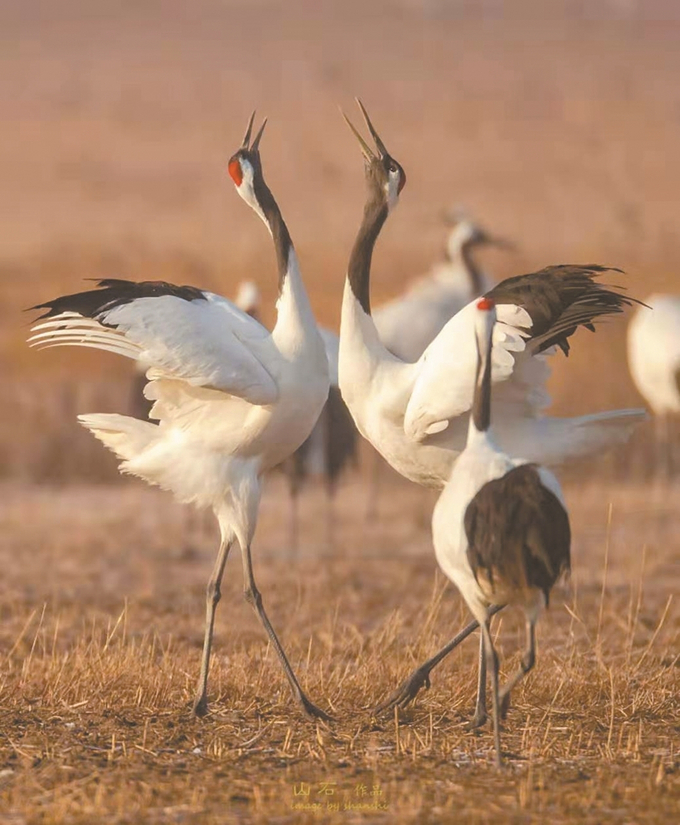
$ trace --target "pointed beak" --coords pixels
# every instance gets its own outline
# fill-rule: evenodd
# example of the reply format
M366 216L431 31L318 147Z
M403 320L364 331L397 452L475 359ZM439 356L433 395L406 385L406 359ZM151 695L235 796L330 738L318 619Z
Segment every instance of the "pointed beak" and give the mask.
M249 146L252 130L256 110L253 110L248 123L247 128L240 148L244 150L248 150Z
M383 157L389 154L383 142L374 127L365 108L359 98L355 98L357 104L364 118L367 127L375 143L379 157ZM376 153L372 150L356 128L341 109L342 114L350 129L359 142L362 153L367 161L371 162L376 159Z
M263 134L265 127L267 123L267 119L266 116L259 130L250 147L251 151L259 151L259 144Z
M258 151L260 141L267 122L267 118L265 118L251 145L251 137L256 110L253 110L249 120L245 134L240 149L246 151Z
M375 159L375 155L361 135L341 108L341 113L351 131L357 139L360 145L361 150L364 157L368 162L370 162Z
M361 111L367 126L374 140L380 156L384 156L389 154L385 146L374 127L363 104L358 97L355 100Z
M497 248L511 252L517 251L517 247L515 243L502 237L493 235L486 235L482 241L486 245L494 246Z

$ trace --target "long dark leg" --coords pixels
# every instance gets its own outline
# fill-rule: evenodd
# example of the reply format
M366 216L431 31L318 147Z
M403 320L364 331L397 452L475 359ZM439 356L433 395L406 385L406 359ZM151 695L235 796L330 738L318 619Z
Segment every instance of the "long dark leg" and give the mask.
M299 491L292 482L289 490L290 500L290 512L291 516L290 523L290 551L293 558L297 557L299 548Z
M264 609L262 598L254 579L250 547L242 547L242 552L244 579L244 595L246 600L255 610L270 639L279 658L294 695L296 699L308 715L326 720L331 720L329 716L310 701L303 691L292 669L284 651Z
M670 427L669 424L669 417L665 412L655 417L655 429L656 464L654 471L657 482L664 484L672 477L671 446L669 438Z
M327 543L329 551L333 551L335 547L335 487L328 485L326 492L326 516L327 538Z
M474 715L469 724L470 729L474 729L483 726L487 719L486 690L486 657L484 643L484 634L480 634L477 693Z
M410 675L389 697L374 708L373 713L377 715L398 706L404 708L414 699L422 688L430 689L430 672L463 641L479 627L478 621L473 621L433 656L413 671ZM492 606L489 611L489 616L493 616L505 606Z
M520 667L512 677L510 677L502 689L499 696L500 702L501 717L505 719L510 702L510 696L511 692L525 675L534 667L535 659L535 623L527 618L526 626L527 642L527 646L521 661Z
M382 486L383 470L383 457L376 451L374 451L372 468L369 481L369 490L365 515L365 521L370 522L375 520L378 514L379 498Z
M494 743L496 756L495 761L497 766L501 767L503 763L500 744L500 727L498 659L490 633L488 619L481 627L484 640L485 652L487 664L487 668L491 677L494 736Z
M206 616L204 642L199 679L193 707L194 713L198 716L203 716L208 712L207 686L216 609L221 597L221 582L232 541L222 538L216 561L206 590Z

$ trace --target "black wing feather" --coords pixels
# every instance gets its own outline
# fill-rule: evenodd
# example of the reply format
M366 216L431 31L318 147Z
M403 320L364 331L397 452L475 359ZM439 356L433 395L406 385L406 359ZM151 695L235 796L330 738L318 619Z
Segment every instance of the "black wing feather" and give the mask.
M155 297L169 295L189 301L205 299L205 293L193 286L178 286L164 281L149 281L137 282L121 279L110 278L98 281L97 288L60 297L30 308L32 310L46 310L37 320L53 317L65 312L72 312L88 318L96 318L102 313L144 297Z
M513 469L500 478L486 483L478 492L467 507L464 519L464 526L468 543L467 557L475 577L484 572L492 587L497 579L515 590L522 590L527 586L540 589L548 599L550 590L562 573L570 569L570 528L568 516L562 504L553 493L543 486L535 464L525 464Z
M593 280L606 272L622 272L622 270L595 264L550 266L534 273L508 278L485 294L499 304L511 303L525 308L533 320L530 338L533 350L540 352L554 345L559 346L568 356L570 346L568 340L580 325L594 332L594 321L606 316L620 313L628 306L643 303L636 299L620 293L621 287L605 285Z

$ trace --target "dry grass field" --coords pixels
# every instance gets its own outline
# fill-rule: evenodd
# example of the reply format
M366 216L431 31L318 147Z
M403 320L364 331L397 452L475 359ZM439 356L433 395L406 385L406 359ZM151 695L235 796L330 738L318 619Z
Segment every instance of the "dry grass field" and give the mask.
M509 765L501 774L492 766L492 732L467 733L474 695L476 640L469 640L433 674L432 687L399 717L373 718L369 709L468 620L460 599L435 571L428 526L430 503L395 483L381 508L379 524L367 525L358 517L366 492L358 479L340 492L338 548L329 554L319 527L320 495L304 501L305 543L294 560L281 542L287 517L279 479L273 478L265 498L257 542L256 573L270 613L310 694L336 717L332 724L314 724L300 716L275 658L243 597L238 558L228 564L212 676L213 713L204 720L193 720L189 711L202 640L203 595L215 539L165 496L131 482L126 488L6 489L0 500L2 536L0 734L0 803L10 822L308 822L322 818L295 805L319 805L338 821L437 822L672 822L678 817L678 767L680 614L671 596L680 586L677 510L664 490L648 495L639 488L589 486L567 490L575 525L574 574L567 588L558 591L540 628L538 666L516 695L502 735ZM504 673L515 668L522 636L517 615L508 614L497 623ZM344 808L381 803L383 813Z
M336 720L327 726L301 719L272 651L243 597L237 554L229 561L218 619L209 717L195 721L188 712L202 643L204 590L218 539L209 525L159 492L117 477L114 460L74 422L77 412L124 411L130 406L130 367L103 353L28 350L26 306L81 287L83 278L118 276L189 283L233 295L240 278L255 278L263 293L266 323L272 322L276 289L271 246L264 230L235 194L224 170L254 105L271 119L263 145L264 170L289 224L319 319L337 329L344 267L363 204L362 160L336 109L361 94L388 146L407 171L408 185L376 251L372 292L377 302L396 294L438 256L443 243L442 209L460 203L492 230L518 242L516 253L484 252L483 264L498 278L561 262L601 262L626 269L618 279L636 296L680 288L680 83L680 15L673 0L486 0L287 0L0 1L0 370L3 389L0 443L0 823L437 822L667 823L680 821L679 674L680 486L654 480L653 422L643 425L628 447L565 475L574 534L573 573L539 626L538 666L517 692L503 731L508 769L493 770L490 731L467 732L475 685L476 639L467 641L433 674L432 687L398 717L374 718L369 710L468 619L460 598L437 572L429 537L433 497L387 473L378 517L365 521L369 461L340 488L335 547L326 546L322 491L305 493L300 552L290 556L285 485L277 475L269 479L254 547L255 571L270 615L307 690ZM556 358L551 390L560 415L640 403L625 367L625 319L576 336L570 359ZM518 615L506 614L496 624L504 674L515 668L522 637Z

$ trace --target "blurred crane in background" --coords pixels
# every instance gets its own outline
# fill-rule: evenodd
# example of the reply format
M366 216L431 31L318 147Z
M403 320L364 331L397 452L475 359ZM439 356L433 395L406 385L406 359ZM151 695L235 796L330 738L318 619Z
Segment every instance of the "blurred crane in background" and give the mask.
M629 324L627 340L629 368L636 387L654 413L657 454L657 470L667 478L672 476L674 468L671 427L672 418L680 412L680 295L656 293L645 299L646 306L641 306Z

